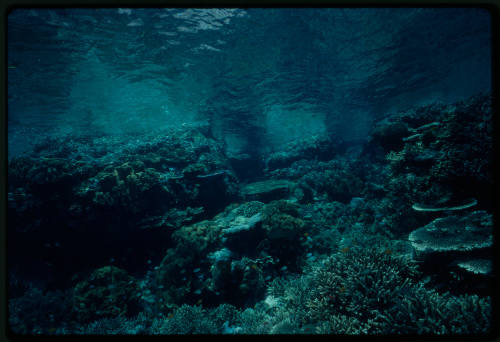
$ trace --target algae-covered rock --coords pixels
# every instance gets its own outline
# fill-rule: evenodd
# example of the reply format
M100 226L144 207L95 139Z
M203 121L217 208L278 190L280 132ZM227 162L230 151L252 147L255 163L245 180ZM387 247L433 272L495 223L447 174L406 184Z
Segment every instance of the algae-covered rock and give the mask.
M172 237L177 244L177 249L183 249L182 253L193 255L205 256L217 243L221 235L221 227L214 221L205 220L188 226L185 226L173 233Z
M198 175L202 174L206 172L206 166L200 163L192 163L194 164L190 164L182 170L184 176L188 179L192 179L196 177Z
M294 185L294 183L289 181L281 180L267 180L265 181L261 181L248 184L241 189L243 196L248 200L256 200L261 201L266 203L275 200L284 198L289 195L291 189Z
M330 160L345 150L345 146L341 140L332 138L331 136L323 135L312 135L291 142L282 147L280 151L272 153L265 159L266 171L290 167L295 162L301 160Z
M258 213L263 209L264 205L264 203L257 201L251 201L242 204L235 209L234 212L238 215L242 215L246 217L250 217Z
M305 224L304 222L299 216L298 210L299 206L293 203L282 200L280 201L274 201L266 206L263 211L263 219L262 226L266 233L267 237L271 240L283 239L286 240L295 241L297 237L301 234Z
M261 212L265 205L261 202L255 201L251 201L241 204L234 204L227 207L225 211L216 216L213 220L217 225L222 228L221 240L224 245L232 251L240 254L251 253L255 253L256 247L263 237L263 232L261 228L262 215Z
M243 216L239 216L234 220L234 224L230 227L223 230L224 235L232 234L236 234L243 231L247 231L251 230L259 224L262 220L262 213L258 213L249 218Z
M386 150L397 150L403 146L403 138L407 137L409 132L408 128L403 122L384 120L380 122L373 128L371 136L373 141L379 144Z
M103 317L112 317L137 314L138 306L138 299L137 301L138 288L135 279L129 275L125 270L112 266L106 266L96 270L90 275L88 279L83 280L76 285L74 292L74 309L79 320L84 321L94 320Z
M205 212L203 207L196 207L192 208L188 206L185 210L174 208L167 211L164 215L154 216L150 216L145 218L138 222L138 227L142 229L152 229L163 228L176 229L181 227L185 225L191 224L203 218Z
M264 166L262 159L257 155L251 155L244 153L233 153L229 152L227 153L230 164L236 175L241 179L246 179L253 180L262 175L262 173Z
M92 200L95 205L102 207L125 208L130 212L136 214L143 212L150 212L155 213L165 211L174 201L170 188L162 181L162 174L151 168L144 169L144 164L141 162L130 163L126 162L116 167L108 167L96 175L97 183L94 190L86 186L86 193L93 197Z
M54 199L59 198L65 200L72 197L72 190L84 179L92 176L95 172L89 164L84 162L60 158L50 158L33 156L14 158L9 161L8 169L9 187L11 191L18 187L23 187L29 192L39 197L44 199L48 197ZM50 192L50 196L46 195Z
M196 175L195 181L199 187L198 196L195 197L194 201L205 208L208 213L214 214L225 208L228 204L237 199L239 195L238 192L239 188L237 182L237 180L229 170L224 169Z
M253 216L258 213L260 213L265 205L264 203L257 201L250 201L241 204L235 203L229 206L221 213L214 218L214 220L225 226L229 226L237 217L242 216L248 218Z
M323 190L327 193L329 198L333 201L337 201L348 204L353 197L358 197L362 195L364 182L354 171L336 168L331 168L320 174L320 183Z
M234 219L229 226L229 227L223 230L223 241L225 246L239 253L251 253L255 247L265 236L261 228L262 224L262 213L258 213L249 218L243 216L239 216Z
M161 309L166 309L173 304L180 304L186 301L189 294L192 293L195 286L195 278L193 270L198 265L195 265L196 257L192 254L188 254L188 250L181 250L178 248L169 248L162 261L154 273L154 278L157 284L156 289L157 295L162 301L158 304Z

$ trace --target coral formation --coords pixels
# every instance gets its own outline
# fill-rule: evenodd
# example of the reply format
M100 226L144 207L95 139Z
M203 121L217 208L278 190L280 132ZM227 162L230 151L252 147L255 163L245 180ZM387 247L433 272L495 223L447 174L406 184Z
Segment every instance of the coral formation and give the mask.
M298 278L273 283L270 289L271 293L282 300L279 306L283 312L281 317L293 317L296 330L302 331L310 325L314 326L316 332L340 334L452 334L488 332L491 326L491 303L489 298L481 298L475 295L454 296L447 294L440 294L418 282L419 274L414 263L404 258L395 257L383 251L358 249L352 249L347 252L333 255Z
M33 154L9 160L8 207L9 269L9 324L14 332L24 334L348 334L485 334L492 328L491 310L493 237L491 151L491 98L486 94L448 105L434 104L408 110L374 122L365 145L355 147L329 136L310 136L261 155L231 152L225 145L207 136L207 127L182 126L165 132L128 136L53 137L36 146Z
M138 289L135 280L130 276L125 271L114 266L106 266L93 271L88 278L75 285L73 297L75 313L80 321L89 321L104 317L112 317L137 314L139 308L137 298Z
M251 201L255 200L267 203L273 200L277 200L286 197L290 193L290 189L294 184L291 182L283 180L267 180L248 184L241 189L244 198Z
M468 215L460 217L456 216L449 216L436 219L427 225L410 233L409 238L413 246L418 252L425 253L447 252L451 251L466 252L483 248L491 247L493 242L492 237L493 226L492 217L484 211L474 211Z

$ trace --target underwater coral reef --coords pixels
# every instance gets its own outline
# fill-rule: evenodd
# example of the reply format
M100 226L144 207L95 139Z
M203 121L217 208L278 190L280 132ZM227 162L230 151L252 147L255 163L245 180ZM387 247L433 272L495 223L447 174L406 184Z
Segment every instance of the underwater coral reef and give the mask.
M283 150L262 155L257 163L230 155L219 142L209 136L206 125L187 125L159 133L113 136L50 137L38 144L32 152L8 161L8 308L10 329L16 334L207 334L472 335L490 333L493 327L492 304L493 287L492 114L491 95L481 94L452 104L435 104L413 108L374 123L366 143L353 149L339 138L326 135L313 136L288 144Z

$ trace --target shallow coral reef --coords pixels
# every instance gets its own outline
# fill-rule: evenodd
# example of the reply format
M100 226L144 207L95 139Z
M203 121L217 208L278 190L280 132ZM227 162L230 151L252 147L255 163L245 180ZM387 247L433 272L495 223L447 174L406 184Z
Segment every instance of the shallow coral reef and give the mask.
M493 203L490 190L493 186L491 100L490 95L479 95L456 103L421 106L374 122L366 143L355 147L327 135L306 137L263 155L236 154L207 135L207 127L184 126L164 132L117 136L53 137L39 143L31 154L9 160L8 181L9 325L18 334L223 334L455 335L489 334L492 327L492 259Z

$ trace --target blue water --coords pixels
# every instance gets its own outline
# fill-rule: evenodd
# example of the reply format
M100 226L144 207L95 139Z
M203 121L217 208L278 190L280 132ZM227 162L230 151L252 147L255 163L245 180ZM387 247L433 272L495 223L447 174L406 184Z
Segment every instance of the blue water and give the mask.
M348 139L363 138L373 117L417 104L439 101L449 102L491 88L490 20L488 11L481 9L429 8L243 9L15 9L8 15L8 90L9 156L26 150L35 137L51 134L82 134L89 130L111 134L139 131L196 121L210 121L214 136L240 148L275 146L300 136L327 130Z
M493 325L492 308L492 140L492 81L491 16L485 8L71 8L14 8L7 17L8 169L8 324L13 334L223 334L472 335L489 333Z

